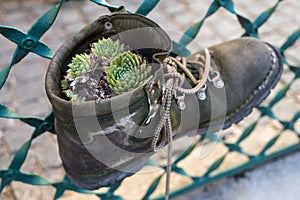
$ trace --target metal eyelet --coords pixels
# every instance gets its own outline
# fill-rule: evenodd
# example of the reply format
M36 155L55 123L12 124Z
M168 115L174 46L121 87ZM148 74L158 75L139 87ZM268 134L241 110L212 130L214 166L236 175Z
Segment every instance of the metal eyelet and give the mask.
M212 79L210 75L208 76L208 80L213 83L215 87L219 89L224 87L224 83L222 79L221 80L220 72L216 71L212 72L214 73L214 77Z
M184 94L181 96L176 97L177 103L177 105L180 110L184 110L186 107L185 100L184 102L185 95Z
M200 90L196 93L199 100L204 101L202 100L206 100L206 92L207 86L205 83Z
M104 23L104 28L107 30L111 30L113 27L112 23L108 21Z

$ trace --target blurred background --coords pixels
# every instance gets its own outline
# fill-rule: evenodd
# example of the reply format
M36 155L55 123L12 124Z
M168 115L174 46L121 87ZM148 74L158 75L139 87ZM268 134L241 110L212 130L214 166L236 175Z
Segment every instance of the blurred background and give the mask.
M300 153L298 152L237 177L231 177L184 195L175 199L267 199L280 199L293 200L300 196L300 192L297 186L300 184ZM5 105L20 115L25 115L45 117L52 110L46 95L44 87L44 79L49 61L34 54L30 54L13 68L5 85L0 91L0 103ZM109 14L108 10L87 0L74 0L64 4L54 25L41 39L41 40L55 51L70 37L90 22L105 14ZM173 40L177 41L186 29L196 22L203 18L212 1L202 0L195 1L191 0L162 0L148 16L166 30ZM51 181L59 181L64 177L64 171L58 153L58 149L55 135L46 133L34 141L22 170L23 172L37 174ZM287 0L280 3L278 8L272 16L259 30L260 39L278 47L280 47L293 32L300 27L300 2L296 0ZM236 16L221 8L218 12L208 18L194 41L188 47L192 52L202 48L240 37L244 32L237 20ZM54 0L0 0L0 24L15 27L26 32L36 20L50 8L58 2ZM8 167L13 156L23 143L29 139L34 129L18 121L0 118L0 170ZM254 154L260 151L268 140L284 128L278 121L265 116L261 119L251 136L240 145L247 151ZM195 151L179 165L190 174L199 176L216 158L228 151L223 145L216 145L208 151L202 154L205 144L199 144ZM55 192L54 188L46 186L37 187L13 181L3 192L0 196L0 200L47 199L52 199ZM135 175L125 180L117 193L126 199L140 199L154 179L162 172L158 170L148 173ZM281 121L289 121L300 109L300 80L295 80L284 99L274 106L272 111ZM234 0L235 7L238 12L252 21L262 12L275 4L277 0L251 0ZM254 110L252 114L237 124L219 134L229 142L234 142L246 127L259 118L260 114L258 110ZM9 65L15 48L14 44L0 36L0 70ZM288 84L294 78L294 74L285 65L285 70L279 83L263 105L267 105L277 92ZM272 148L276 149L299 142L299 138L291 131L286 130ZM296 66L300 66L300 39L284 53L290 63ZM245 162L246 158L241 155L232 153L227 157L220 170ZM115 0L107 2L117 5L124 5L129 10L134 12L142 2L141 0L122 1ZM68 200L73 199L99 199L92 195L85 195L67 191L60 199ZM175 189L190 182L186 178L173 174L171 188ZM164 193L164 183L162 182L153 196ZM300 132L300 119L295 124L296 131ZM161 154L161 160L165 159L165 155Z

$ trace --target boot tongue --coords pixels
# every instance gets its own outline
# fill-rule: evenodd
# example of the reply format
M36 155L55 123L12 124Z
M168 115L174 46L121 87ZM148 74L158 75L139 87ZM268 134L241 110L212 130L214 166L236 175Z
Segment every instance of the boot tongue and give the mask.
M194 63L189 63L188 61L187 66L187 67L192 74L195 78L196 79L198 80L202 77L203 73L203 68L204 64L202 65ZM186 77L187 80L192 83L192 82L189 77Z
M193 56L187 57L187 67L189 70L197 80L201 79L202 75L203 77L205 62L206 60L204 50L203 50L196 54L191 55ZM221 68L217 60L215 58L214 60L213 52L210 52L211 59L210 62L210 77L214 78L216 74L220 72ZM186 79L190 82L188 83L192 83L192 87L194 85L188 76Z

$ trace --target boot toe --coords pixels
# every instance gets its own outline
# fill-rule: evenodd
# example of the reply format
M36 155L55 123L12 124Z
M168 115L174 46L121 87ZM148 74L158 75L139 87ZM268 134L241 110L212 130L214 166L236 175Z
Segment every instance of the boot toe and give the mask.
M200 127L204 128L208 126L207 124L214 120L218 120L223 119L224 124L223 129L228 127L232 124L240 121L251 112L253 108L258 106L267 96L278 81L283 70L281 57L277 50L271 46L258 40L259 39L244 37L207 48L212 52L212 64L220 73L225 86L222 91L219 89L213 87L211 83L208 83L207 100L203 101L199 101L201 116ZM197 53L190 56L189 59L194 59ZM219 111L224 109L224 112ZM219 107L216 109L213 107Z

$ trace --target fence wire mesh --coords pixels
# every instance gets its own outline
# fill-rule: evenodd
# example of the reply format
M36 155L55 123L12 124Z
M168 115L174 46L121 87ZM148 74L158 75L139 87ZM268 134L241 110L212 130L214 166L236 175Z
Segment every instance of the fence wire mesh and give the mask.
M285 109L284 105L289 103L287 97L295 93L299 84L300 70L299 64L295 63L285 56L287 51L295 46L300 36L300 26L293 30L288 30L289 34L284 43L277 47L284 58L285 72L290 76L279 85L271 95L271 97L255 110L248 120L234 130L230 129L221 133L209 133L205 136L200 137L175 159L172 165L172 177L180 182L180 187L175 184L172 188L171 198L180 195L199 187L209 184L222 178L238 174L248 169L253 168L274 158L298 150L300 146L299 138L300 110L297 106L287 117L282 115L278 110ZM65 177L61 177L61 181L52 182L36 174L25 173L21 170L34 140L47 132L55 134L53 122L54 118L52 112L45 118L30 116L20 116L5 105L0 103L0 117L18 120L34 128L32 135L16 152L7 169L0 169L1 186L0 192L13 181L38 186L52 186L55 190L54 199L58 199L68 190L90 195L103 199L125 199L121 192L126 186L127 180L117 185L95 191L84 190L76 187ZM29 53L34 53L44 58L51 59L54 53L46 44L40 41L41 37L51 28L59 12L66 1L61 0L58 4L41 16L27 32L8 26L0 26L0 34L17 45L9 65L0 71L0 89L4 86L11 69ZM281 6L284 2L280 0L275 2L273 6L266 9L253 20L247 18L235 8L235 3L231 0L213 0L203 18L196 22L186 30L178 41L173 41L174 48L184 56L188 54L187 46L195 39L201 30L205 29L205 22L216 13L221 10L236 16L237 22L243 30L239 36L260 37L259 31ZM159 168L156 172L157 176L148 183L146 188L141 188L142 199L163 199L161 186L164 180L166 165L150 159L149 166ZM161 2L150 0L144 0L135 12L147 16ZM90 0L98 5L106 7L111 11L115 10L120 5L112 5L103 0ZM210 151L209 156L205 155L206 159L195 159L199 155L199 151L204 152ZM299 101L299 94L292 97ZM222 20L216 26L222 27ZM185 11L187 10L177 11L177 15ZM194 158L193 167L189 164ZM134 190L140 190L137 186Z

